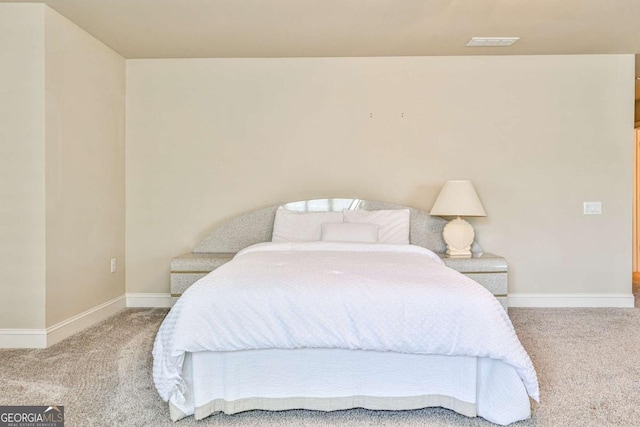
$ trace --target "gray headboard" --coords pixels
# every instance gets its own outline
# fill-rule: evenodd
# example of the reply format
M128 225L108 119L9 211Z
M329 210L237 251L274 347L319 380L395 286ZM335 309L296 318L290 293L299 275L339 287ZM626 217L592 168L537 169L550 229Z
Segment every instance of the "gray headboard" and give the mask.
M441 218L430 216L427 212L413 208L394 204L358 199L317 199L288 203L260 209L238 216L214 230L195 247L193 253L202 253L221 252L234 253L253 244L271 241L275 214L276 210L281 206L291 210L315 212L330 211L341 211L345 209L377 210L386 209L410 209L411 220L410 243L427 248L436 252L445 252L446 246L442 237L442 230L447 221Z

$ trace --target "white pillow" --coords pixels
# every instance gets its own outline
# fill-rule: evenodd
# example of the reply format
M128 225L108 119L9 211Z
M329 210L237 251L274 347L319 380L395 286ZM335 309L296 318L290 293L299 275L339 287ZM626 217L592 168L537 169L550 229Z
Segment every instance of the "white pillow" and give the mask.
M343 222L343 212L302 212L290 211L282 208L278 208L275 217L272 238L272 242L299 242L320 241L321 235L321 224L329 222Z
M342 222L338 223L323 223L321 226L321 241L346 242L377 243L379 227L377 224L357 223L349 223Z
M379 226L378 243L397 244L409 244L410 224L410 209L399 209L397 210L379 210L375 211L355 210L343 210L344 221L348 223L359 223L376 224Z

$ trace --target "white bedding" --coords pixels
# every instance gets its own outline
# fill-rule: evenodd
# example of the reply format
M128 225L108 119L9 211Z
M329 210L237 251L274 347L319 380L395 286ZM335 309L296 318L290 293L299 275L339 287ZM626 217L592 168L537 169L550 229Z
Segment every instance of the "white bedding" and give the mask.
M154 346L154 380L160 396L165 400L182 401L185 384L182 369L186 352L268 349L332 348L404 353L471 356L501 360L515 369L531 398L538 400L538 383L532 363L519 341L504 308L487 290L470 279L444 266L438 256L424 248L410 245L394 245L314 242L310 243L265 243L252 246L238 253L232 262L225 264L190 287L176 303L160 327Z

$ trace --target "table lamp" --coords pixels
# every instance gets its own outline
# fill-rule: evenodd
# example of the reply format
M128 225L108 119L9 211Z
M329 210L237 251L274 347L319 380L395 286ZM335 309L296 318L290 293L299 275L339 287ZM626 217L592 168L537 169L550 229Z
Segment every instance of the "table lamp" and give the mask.
M443 238L447 246L447 255L454 257L471 257L471 246L474 240L475 234L474 230L471 224L460 217L462 216L486 216L485 211L474 187L471 181L467 180L450 180L445 182L430 212L430 215L441 216L457 216L446 224L443 231Z

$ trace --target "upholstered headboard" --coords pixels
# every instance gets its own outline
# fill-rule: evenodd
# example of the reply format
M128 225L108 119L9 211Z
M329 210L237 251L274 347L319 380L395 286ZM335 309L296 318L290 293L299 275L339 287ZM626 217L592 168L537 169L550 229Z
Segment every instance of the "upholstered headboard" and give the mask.
M411 220L410 243L427 248L436 252L445 252L446 246L442 237L442 230L447 221L441 218L430 216L427 212L417 209L399 205L381 202L358 199L318 199L288 203L260 209L239 216L217 228L206 237L194 248L193 253L234 253L253 244L271 241L276 210L281 206L291 210L312 212L341 211L345 209L358 210L410 209Z

